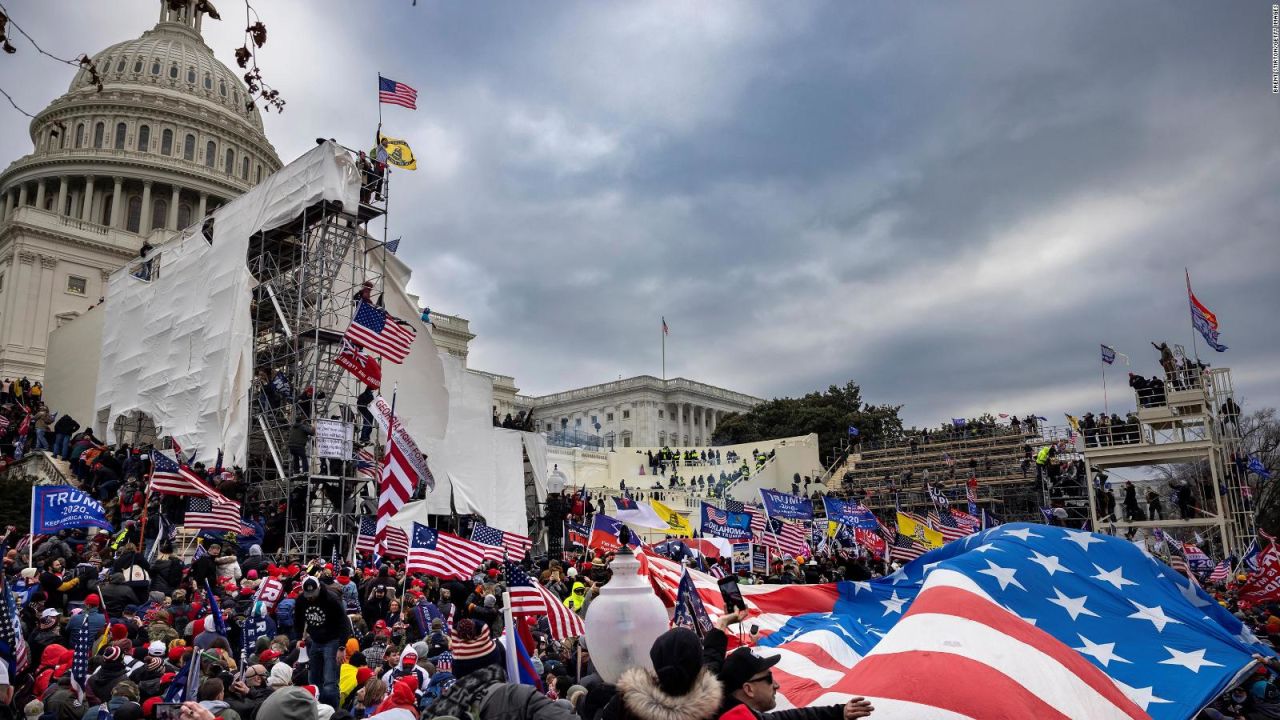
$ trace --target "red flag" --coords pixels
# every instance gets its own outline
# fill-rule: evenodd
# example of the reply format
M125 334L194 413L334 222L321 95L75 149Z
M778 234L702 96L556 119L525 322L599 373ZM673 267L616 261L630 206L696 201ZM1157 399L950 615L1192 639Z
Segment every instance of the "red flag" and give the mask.
M363 352L363 350L344 338L341 351L335 358L334 363L350 372L358 379L372 389L379 389L381 382L381 368L376 359Z
M1246 583L1240 589L1239 598L1241 606L1250 606L1272 601L1280 598L1280 550L1274 542L1258 556L1258 570L1250 575Z
M856 542L876 554L882 557L884 556L887 548L885 539L877 531L855 528L854 533Z

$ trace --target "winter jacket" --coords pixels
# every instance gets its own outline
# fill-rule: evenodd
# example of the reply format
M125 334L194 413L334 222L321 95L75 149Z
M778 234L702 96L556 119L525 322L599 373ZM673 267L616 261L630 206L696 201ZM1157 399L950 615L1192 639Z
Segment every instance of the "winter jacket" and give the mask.
M58 434L72 435L80 428L80 424L69 415L63 414L54 424L54 432Z
M705 669L701 670L692 687L683 695L671 695L661 689L653 672L643 668L636 667L624 671L617 684L617 694L604 711L604 718L618 718L628 720L711 720L718 716L723 697L722 685L713 673Z
M479 720L578 720L578 716L563 705L551 700L531 685L508 683L499 683L491 686L480 707Z
M183 564L181 560L173 557L167 557L156 560L151 566L151 589L169 596L181 584L183 569Z
M211 700L209 701L201 701L199 704L204 708L210 711L215 717L224 720L241 720L240 716L227 702L219 700Z

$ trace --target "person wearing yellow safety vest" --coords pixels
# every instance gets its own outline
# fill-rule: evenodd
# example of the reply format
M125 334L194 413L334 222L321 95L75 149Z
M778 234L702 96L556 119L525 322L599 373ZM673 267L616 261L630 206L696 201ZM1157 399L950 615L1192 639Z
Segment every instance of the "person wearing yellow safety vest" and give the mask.
M1051 461L1057 454L1056 448L1051 445L1046 445L1040 449L1036 456L1037 483L1044 482L1048 475L1048 466Z
M570 595L563 601L564 606L575 612L579 612L584 606L586 602L586 586L581 582L574 582Z

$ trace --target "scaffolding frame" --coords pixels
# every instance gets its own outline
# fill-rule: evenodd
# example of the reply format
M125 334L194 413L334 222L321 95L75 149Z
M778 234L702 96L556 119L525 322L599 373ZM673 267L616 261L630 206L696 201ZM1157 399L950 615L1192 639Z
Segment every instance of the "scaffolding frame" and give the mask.
M340 202L324 201L309 207L284 226L256 233L250 239L246 266L257 282L251 303L253 384L250 392L247 473L251 502L285 508L283 553L287 556L307 558L351 555L361 515L372 513L377 497L376 481L358 473L354 457L362 420L355 403L365 386L335 362L343 347L343 335L356 309L355 297L369 281L376 297L383 289L384 258L369 258L371 252L385 252L385 243L372 238L365 228L369 221L385 214L384 210L367 204L345 209ZM294 423L319 419L341 422L350 441L345 458L320 458L314 440L309 438L305 452L307 471L296 472L288 441ZM380 428L374 425L370 451L379 458Z
M1165 465L1192 464L1203 467L1205 475L1192 485L1192 506L1197 517L1172 519L1170 511L1159 520L1131 520L1099 512L1100 487L1089 493L1090 514L1095 528L1111 527L1131 533L1157 529L1184 542L1188 533L1208 529L1214 531L1222 556L1242 554L1256 534L1253 500L1256 491L1242 465L1239 412L1229 367L1201 371L1177 370L1166 373L1165 388L1159 397L1137 393L1137 432L1127 431L1121 443L1109 432L1097 436L1098 442L1087 441L1084 455L1090 478L1109 469Z

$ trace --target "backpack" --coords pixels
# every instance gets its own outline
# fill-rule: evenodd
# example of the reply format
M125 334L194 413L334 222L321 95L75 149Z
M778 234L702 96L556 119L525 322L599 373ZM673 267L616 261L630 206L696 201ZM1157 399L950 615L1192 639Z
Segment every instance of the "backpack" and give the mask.
M279 602L276 608L276 617L277 623L280 628L292 628L294 625L294 612L296 601L294 598L285 598Z

